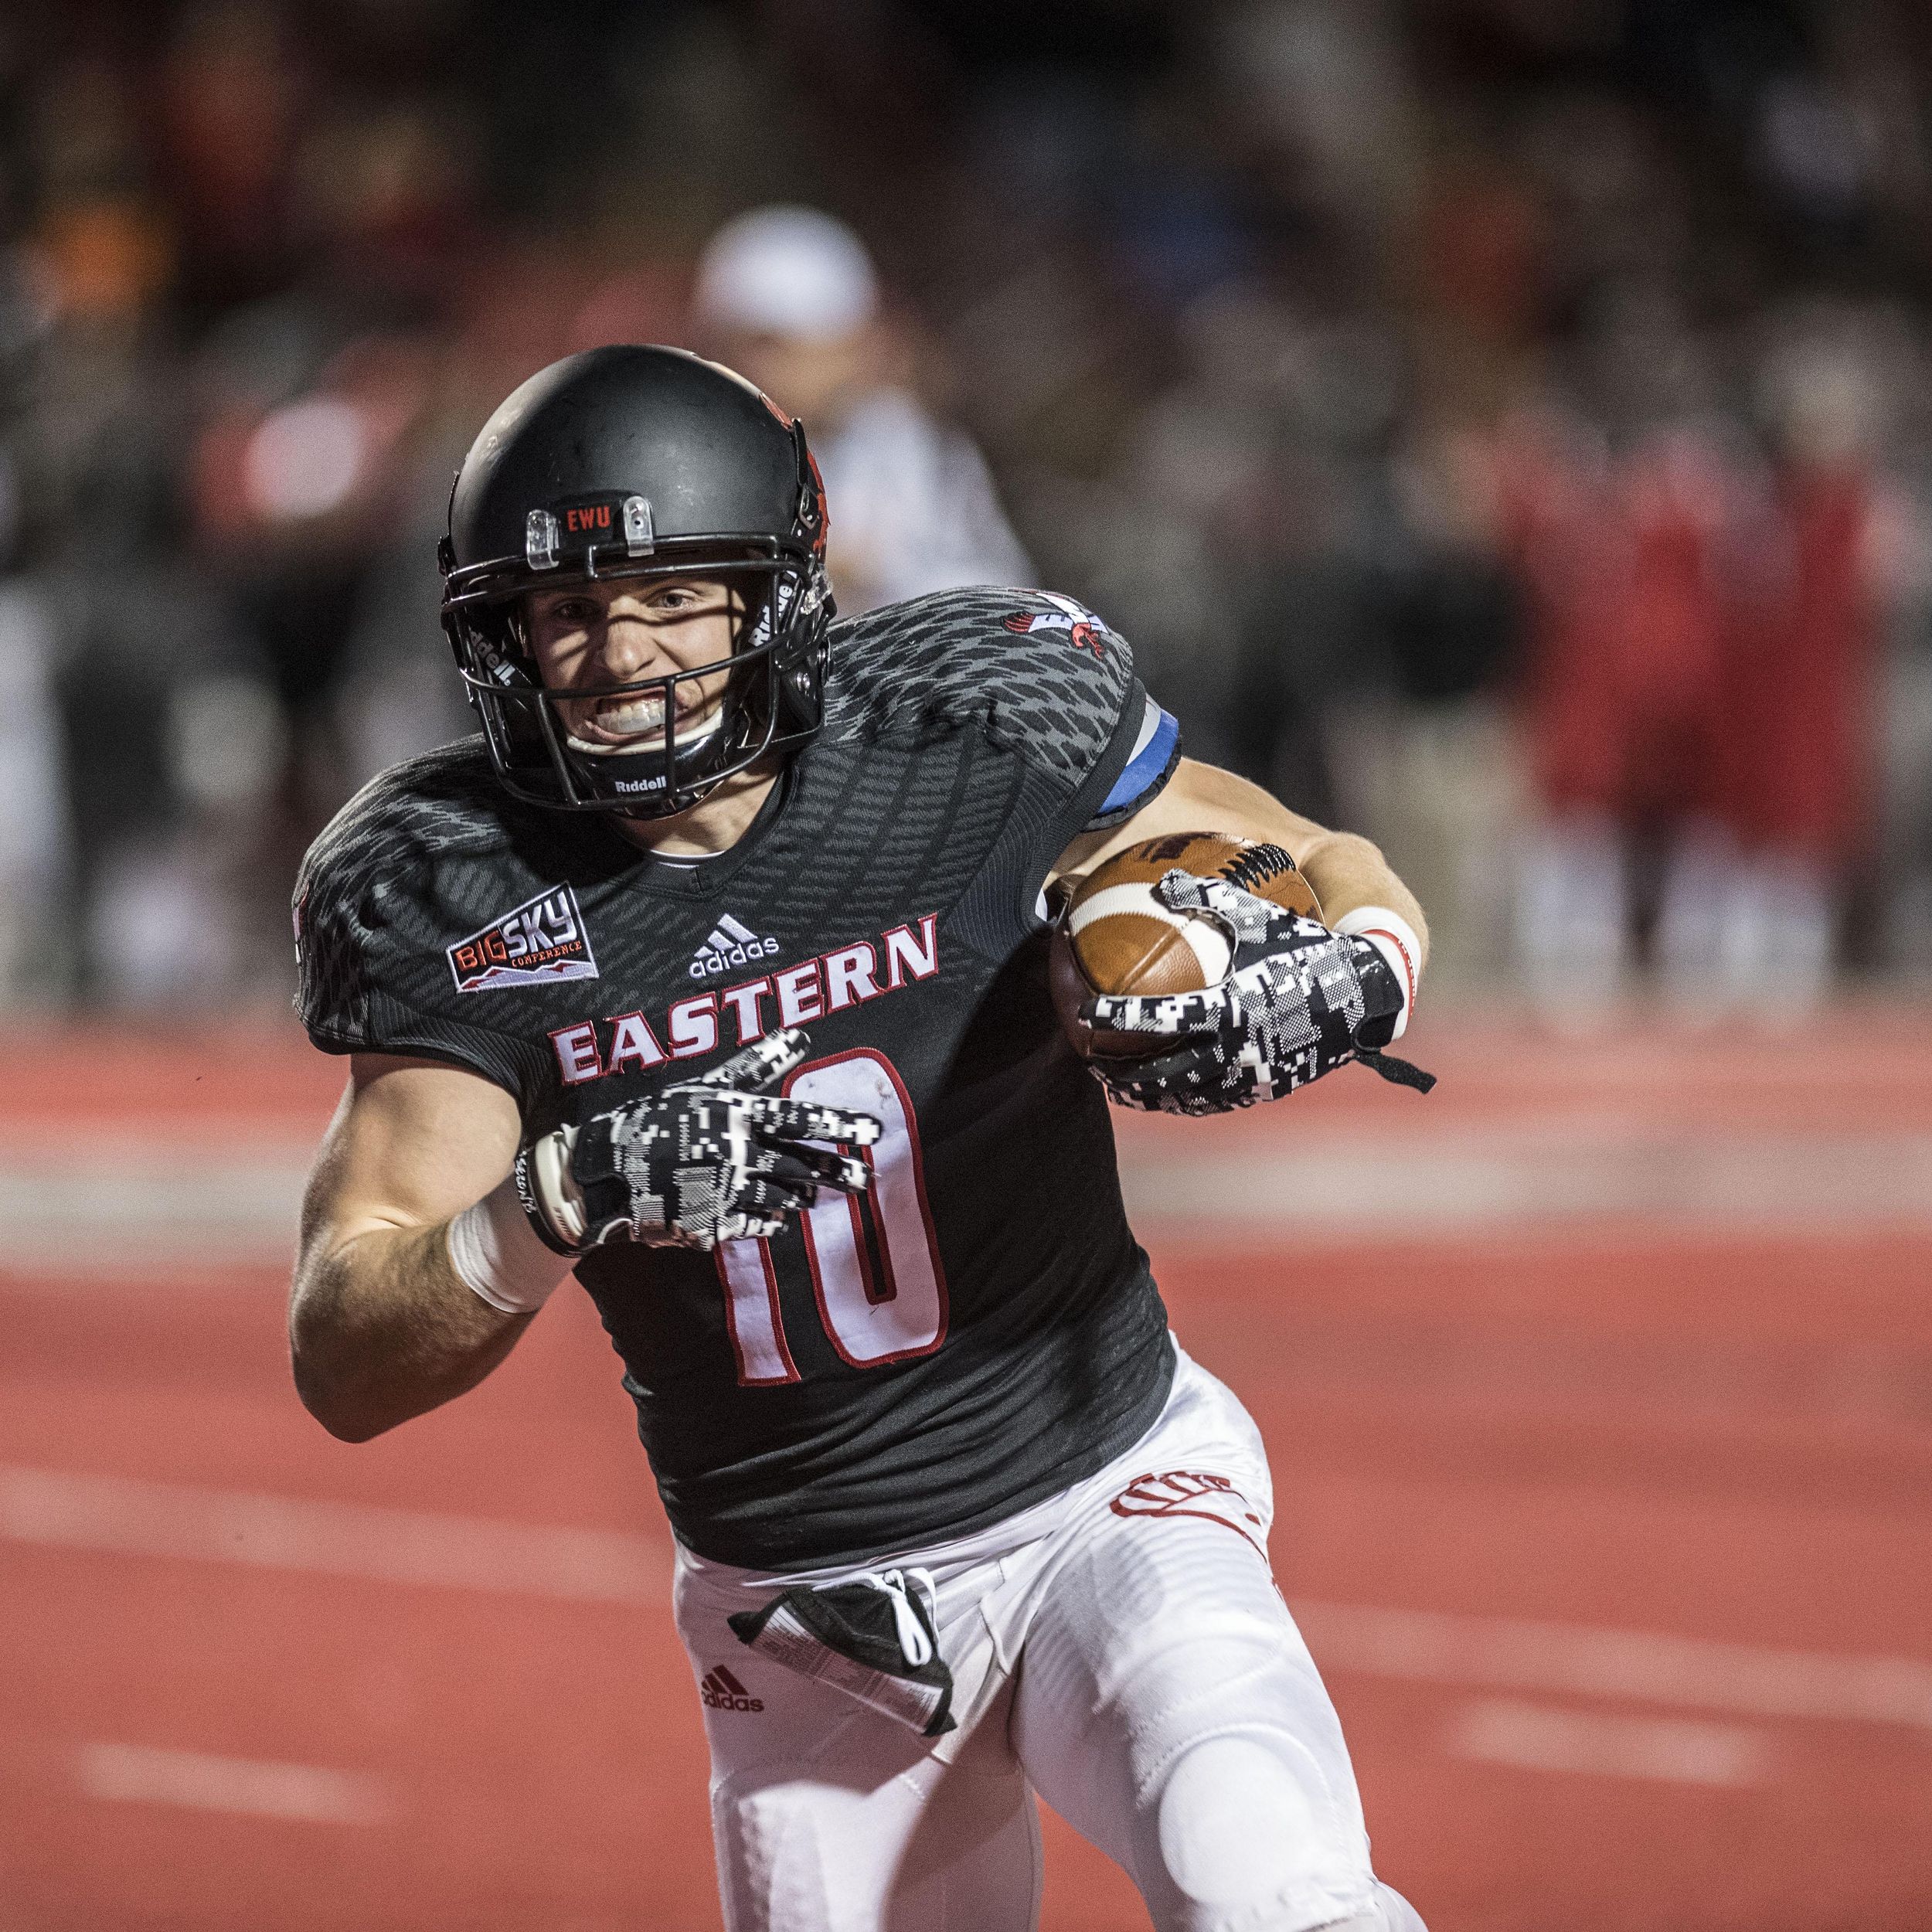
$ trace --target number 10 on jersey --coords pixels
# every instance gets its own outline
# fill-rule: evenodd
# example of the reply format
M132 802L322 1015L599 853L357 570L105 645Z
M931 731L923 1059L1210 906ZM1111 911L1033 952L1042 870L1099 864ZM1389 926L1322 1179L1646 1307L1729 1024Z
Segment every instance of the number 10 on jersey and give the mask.
M882 1123L881 1138L860 1153L872 1171L872 1184L862 1201L827 1189L800 1221L806 1263L820 1319L839 1358L852 1367L869 1367L932 1353L945 1338L947 1294L927 1201L916 1121L903 1083L888 1060L871 1049L858 1049L794 1070L783 1084L787 1096L872 1114ZM777 1385L801 1379L786 1338L781 1308L777 1263L770 1240L725 1243L716 1256L726 1294L726 1314L741 1386Z

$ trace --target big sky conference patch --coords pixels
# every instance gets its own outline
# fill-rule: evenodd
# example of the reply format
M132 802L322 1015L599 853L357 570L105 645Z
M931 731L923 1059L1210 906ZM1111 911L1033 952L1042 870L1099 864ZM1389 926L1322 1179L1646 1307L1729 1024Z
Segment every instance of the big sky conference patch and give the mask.
M587 928L572 886L549 887L447 949L447 954L458 992L465 994L521 986L548 985L563 981L599 977Z

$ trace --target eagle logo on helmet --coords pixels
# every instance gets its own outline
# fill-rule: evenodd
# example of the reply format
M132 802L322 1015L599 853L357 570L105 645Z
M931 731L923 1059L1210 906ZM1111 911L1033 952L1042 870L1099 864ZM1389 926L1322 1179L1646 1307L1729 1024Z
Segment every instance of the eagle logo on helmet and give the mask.
M800 519L802 531L810 536L812 554L822 563L826 551L829 526L829 515L825 488L817 460L808 446L804 447L804 454L810 478L810 488L802 493Z

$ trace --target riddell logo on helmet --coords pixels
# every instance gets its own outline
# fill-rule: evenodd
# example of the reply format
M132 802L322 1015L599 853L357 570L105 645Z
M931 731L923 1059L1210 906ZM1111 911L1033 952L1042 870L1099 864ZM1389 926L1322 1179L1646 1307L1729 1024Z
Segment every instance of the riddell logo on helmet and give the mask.
M701 1702L708 1708L747 1713L761 1713L765 1707L762 1700L750 1695L745 1686L726 1668L719 1665L705 1675L700 1683Z

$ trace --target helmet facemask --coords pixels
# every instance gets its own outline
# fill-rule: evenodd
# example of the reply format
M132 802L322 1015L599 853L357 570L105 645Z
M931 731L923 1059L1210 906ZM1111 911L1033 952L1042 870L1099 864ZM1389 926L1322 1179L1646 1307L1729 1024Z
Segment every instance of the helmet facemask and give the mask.
M593 549L577 569L450 572L444 624L501 777L514 795L552 808L657 818L686 811L728 778L774 753L792 748L816 730L821 716L825 628L831 613L819 558L812 550L773 543L737 547L735 556L696 539L663 543L648 562L601 560ZM526 600L530 594L590 584L693 577L727 583L740 600L730 655L697 667L638 680L546 688L529 638ZM657 736L634 747L595 747L571 734L570 716L604 699L655 697L663 725ZM726 682L711 704L692 702L722 675Z

